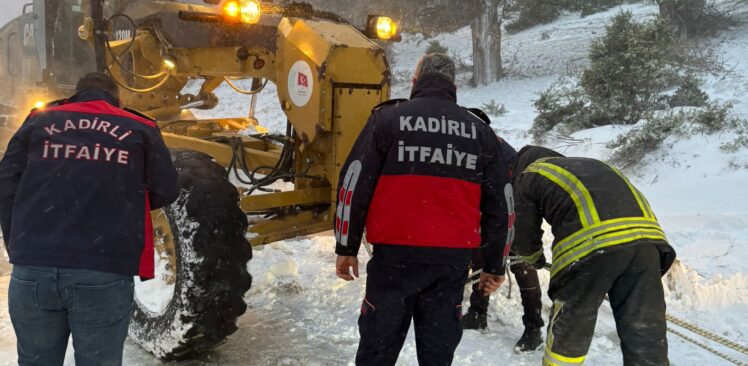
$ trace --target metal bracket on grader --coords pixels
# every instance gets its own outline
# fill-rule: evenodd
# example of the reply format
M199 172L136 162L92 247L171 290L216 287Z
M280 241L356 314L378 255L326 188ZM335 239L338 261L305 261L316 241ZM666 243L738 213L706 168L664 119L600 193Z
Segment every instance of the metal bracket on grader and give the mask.
M260 214L267 218L250 225L248 239L253 246L284 239L329 230L335 196L331 187L336 186L339 171L352 145L366 121L372 107L389 98L389 70L383 50L366 35L396 39L396 26L387 18L371 17L364 33L331 14L316 11L300 3L285 7L252 1L225 1L218 7L191 5L158 1L138 1L115 10L107 19L118 19L123 29L104 29L105 34L131 34L131 38L118 40L102 39L98 27L116 25L102 21L107 8L102 1L92 1L91 12L78 33L93 45L100 69L110 72L122 85L125 104L159 119L165 141L169 147L203 152L234 173L239 181L246 179L244 192L267 191L263 194L241 196L240 208L249 214ZM290 128L283 141L267 139L267 135L244 136L238 133L256 122L254 111L257 94L268 81L277 86L279 113L284 113ZM224 81L238 92L252 95L250 116L244 118L199 120L183 117L187 107L211 108L217 101L213 92ZM273 175L294 184L294 191L280 192L266 189L268 181L252 188L258 179L247 175ZM203 80L198 96L181 94L188 80ZM242 91L232 80L237 78L252 79L252 91ZM259 5L256 15L249 7Z

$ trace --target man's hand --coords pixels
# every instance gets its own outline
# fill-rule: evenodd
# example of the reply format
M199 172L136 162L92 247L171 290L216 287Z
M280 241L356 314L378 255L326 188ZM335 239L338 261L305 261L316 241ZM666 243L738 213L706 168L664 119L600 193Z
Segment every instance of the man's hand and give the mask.
M480 278L478 288L483 290L485 296L488 296L497 290L506 280L505 276L500 276L482 272L480 274Z
M354 280L354 275L357 279L359 277L358 266L358 261L357 257L353 256L342 256L338 255L336 261L336 276L346 281L350 281ZM352 271L353 275L352 277L350 269L352 266Z

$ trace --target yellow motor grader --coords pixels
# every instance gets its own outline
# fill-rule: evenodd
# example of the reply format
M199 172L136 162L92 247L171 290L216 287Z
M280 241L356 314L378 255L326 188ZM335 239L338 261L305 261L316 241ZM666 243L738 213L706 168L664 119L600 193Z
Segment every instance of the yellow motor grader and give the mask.
M2 152L31 107L44 108L44 102L70 96L79 77L90 71L108 71L121 86L122 104L156 118L179 173L180 196L175 204L152 214L156 244L157 279L136 284L136 304L130 329L130 338L163 360L188 358L212 349L236 330L236 319L247 309L243 297L252 282L246 266L254 246L331 229L339 170L374 106L390 97L390 72L383 49L372 40L398 40L397 26L390 18L372 15L361 29L330 13L319 11L304 3L275 3L252 0L157 1L149 0L34 0L23 8L23 14L0 29L0 148ZM271 133L262 128L253 113L257 98L269 82L277 87L278 113L283 113L288 124L285 133ZM196 119L190 110L214 108L220 102L213 91L225 84L251 100L246 106L236 106L236 118ZM276 190L277 182L292 183L293 190Z

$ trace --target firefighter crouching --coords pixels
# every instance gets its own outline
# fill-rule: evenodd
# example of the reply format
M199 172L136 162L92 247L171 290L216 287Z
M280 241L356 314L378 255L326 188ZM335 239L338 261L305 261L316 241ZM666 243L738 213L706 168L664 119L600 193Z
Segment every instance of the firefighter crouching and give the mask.
M618 170L600 161L587 158L567 158L556 152L540 147L528 146L519 151L515 189L517 221L514 251L539 268L544 266L541 225L543 218L550 224L555 238L552 248L553 259L548 293L553 302L549 323L543 364L569 366L583 364L592 339L599 306L608 294L622 348L624 365L668 365L666 331L665 304L661 278L675 260L675 255L646 199Z
M476 116L456 104L455 68L452 60L444 54L431 54L423 57L417 68L410 101L392 101L376 108L356 142L341 172L335 229L337 261L336 270L339 277L349 281L358 275L357 255L365 226L368 240L374 247L373 258L368 262L366 290L359 319L360 342L356 358L357 365L394 365L405 339L412 319L414 323L418 360L421 365L449 365L462 335L460 320L463 295L472 249L482 247L486 263L479 286L487 294L496 290L504 280L503 256L507 247L509 219L507 196L511 198L511 185L495 133Z

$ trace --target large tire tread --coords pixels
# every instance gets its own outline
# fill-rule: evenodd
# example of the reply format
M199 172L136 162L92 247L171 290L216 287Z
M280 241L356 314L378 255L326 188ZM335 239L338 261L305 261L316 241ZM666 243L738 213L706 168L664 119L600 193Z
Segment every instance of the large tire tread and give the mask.
M247 310L242 296L251 286L252 279L245 265L252 256L251 248L244 236L248 225L247 218L238 205L239 198L237 189L228 181L228 173L207 155L189 150L172 150L174 165L178 172L178 182L181 192L177 201L165 209L167 216L170 220L177 247L177 275L174 296L164 312L158 315L141 308L137 301L130 329L130 336L144 348L164 361L191 358L210 351L237 330L236 319Z

